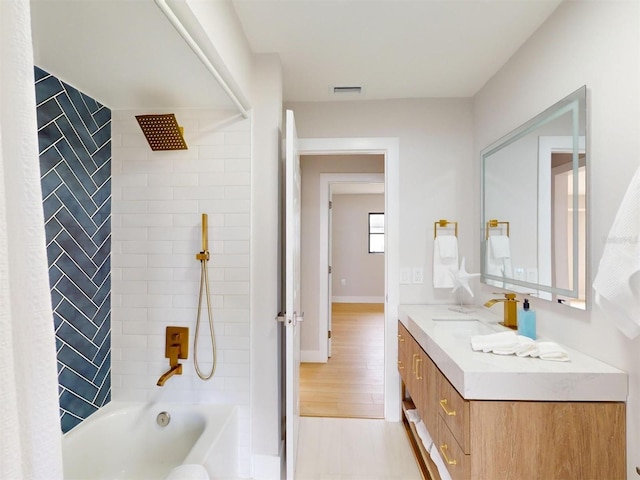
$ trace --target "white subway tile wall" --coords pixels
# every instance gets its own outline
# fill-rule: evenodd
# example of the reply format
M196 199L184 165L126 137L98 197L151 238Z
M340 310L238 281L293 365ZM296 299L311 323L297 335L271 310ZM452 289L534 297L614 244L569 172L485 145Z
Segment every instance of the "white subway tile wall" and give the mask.
M249 405L250 389L250 295L250 169L251 139L250 120L232 120L233 113L215 111L189 110L174 112L182 127L189 150L163 152L150 149L135 119L136 114L149 112L113 111L112 119L112 398L116 400L149 402L158 401L235 404L240 406L240 473L250 477ZM201 213L208 213L210 261L208 267L217 351L217 368L213 378L207 382L197 378L193 364L193 337L195 333L201 264L194 257L201 249ZM169 378L164 387L156 387L156 381L170 366L164 355L164 330L168 325L189 326L189 358L183 361L183 375ZM200 368L207 373L210 369L212 349L209 342L206 303L203 298L198 356Z

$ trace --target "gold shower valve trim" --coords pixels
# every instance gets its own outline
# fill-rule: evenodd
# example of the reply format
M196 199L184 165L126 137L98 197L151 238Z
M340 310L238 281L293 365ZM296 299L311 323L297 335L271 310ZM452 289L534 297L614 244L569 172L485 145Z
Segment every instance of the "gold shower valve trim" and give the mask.
M137 115L136 118L152 150L156 151L163 150L186 150L188 147L183 136L183 128L178 125L175 114L150 114L146 115Z

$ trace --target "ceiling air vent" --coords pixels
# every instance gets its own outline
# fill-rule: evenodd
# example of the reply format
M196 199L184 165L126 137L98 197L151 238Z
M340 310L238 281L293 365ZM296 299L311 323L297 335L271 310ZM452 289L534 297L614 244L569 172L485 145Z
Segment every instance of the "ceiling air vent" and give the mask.
M359 94L363 91L361 86L333 86L332 90L334 94L346 93L355 94Z

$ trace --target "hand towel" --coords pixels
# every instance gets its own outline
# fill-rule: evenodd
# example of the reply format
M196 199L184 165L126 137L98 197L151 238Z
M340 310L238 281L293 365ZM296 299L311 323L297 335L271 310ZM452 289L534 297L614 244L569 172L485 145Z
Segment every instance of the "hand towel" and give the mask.
M504 235L491 235L488 240L491 250L491 254L493 258L497 259L510 257L510 241L508 236Z
M535 340L525 336L518 335L519 346L516 348L515 354L520 357L535 356L539 355L539 349L537 344Z
M524 353L529 352L537 352L538 348L531 344L535 343L533 339L520 335L516 335L516 339L515 343L509 345L501 346L496 347L492 349L492 353L500 355L511 355L515 354L519 356L528 356Z
M197 464L185 464L174 468L171 471L165 479L166 480L209 480L210 478L206 470L203 465Z
M434 238L433 265L433 288L453 288L454 284L452 272L456 272L458 268L458 256L457 237L450 235L441 235Z
M431 450L433 443L432 437L430 435L425 425L421 420L416 425L416 430L426 450L429 451Z
M608 236L593 285L596 304L605 311L612 322L630 339L636 338L640 333L640 166L636 171L629 185L618 210Z
M509 348L516 348L519 344L516 333L512 331L505 331L497 333L484 335L476 335L471 337L471 346L474 351L482 351L486 353L491 352L495 349L503 350Z

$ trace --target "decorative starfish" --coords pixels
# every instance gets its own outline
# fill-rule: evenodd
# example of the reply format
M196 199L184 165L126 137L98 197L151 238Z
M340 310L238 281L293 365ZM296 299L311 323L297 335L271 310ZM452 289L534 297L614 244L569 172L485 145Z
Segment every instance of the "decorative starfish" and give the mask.
M468 273L466 270L465 261L465 257L462 257L460 266L457 271L450 271L453 278L454 285L453 289L451 293L455 293L458 289L458 288L462 287L473 297L475 297L469 285L469 279L476 277L480 275L480 273Z

